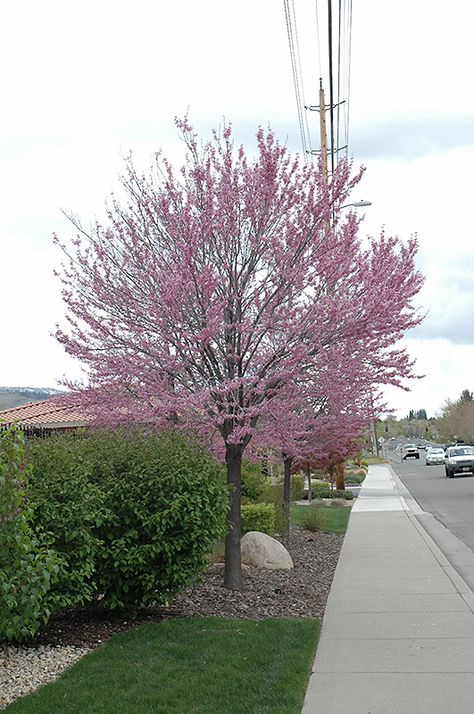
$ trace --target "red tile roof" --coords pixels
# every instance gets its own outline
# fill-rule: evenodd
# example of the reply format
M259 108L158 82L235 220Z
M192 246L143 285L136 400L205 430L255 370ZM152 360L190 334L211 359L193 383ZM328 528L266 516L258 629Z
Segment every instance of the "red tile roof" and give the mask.
M59 428L83 426L89 423L92 419L76 404L65 405L64 401L64 397L55 397L50 399L33 402L5 410L0 412L0 424L2 421L9 424L14 422L22 425L39 426L50 428Z

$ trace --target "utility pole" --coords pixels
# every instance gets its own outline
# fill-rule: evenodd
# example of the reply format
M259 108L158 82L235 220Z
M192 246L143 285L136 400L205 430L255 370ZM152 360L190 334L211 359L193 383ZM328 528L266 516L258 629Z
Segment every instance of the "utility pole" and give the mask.
M328 179L328 159L327 142L326 119L326 112L328 108L325 103L325 95L322 83L322 78L320 78L319 95L319 105L305 106L305 109L312 111L319 111L320 135L320 142L321 148L320 152L316 150L309 151L306 153L317 154L321 153L322 167L325 178Z
M371 419L370 424L370 431L371 435L372 447L374 453L378 458L379 454L379 445L377 437L376 424L376 419Z
M333 109L339 105L344 104L345 100L333 105L330 97L330 104L326 106L325 99L325 94L322 83L322 78L320 78L319 95L319 104L303 107L307 110L319 112L320 134L320 143L321 147L320 151L316 150L307 151L307 153L313 154L317 154L321 153L323 171L326 179L328 179L329 170L328 163L328 148L327 131L326 112L329 111L330 115L330 126L332 126L333 118ZM347 148L347 146L339 147L334 147L334 141L333 132L331 129L330 155L331 153L331 173L334 173L335 163L335 154L341 150Z
M376 426L377 424L377 419L373 413L373 395L371 389L369 393L370 417L370 422L369 427L373 453L378 457L379 455L379 445L377 437L377 430Z

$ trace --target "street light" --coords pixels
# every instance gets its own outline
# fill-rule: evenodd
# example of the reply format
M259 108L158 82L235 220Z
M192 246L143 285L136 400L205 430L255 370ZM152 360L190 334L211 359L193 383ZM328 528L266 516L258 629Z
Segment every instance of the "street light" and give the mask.
M370 206L373 204L369 201L361 200L356 202L344 205L341 208L353 207L358 208L363 207Z

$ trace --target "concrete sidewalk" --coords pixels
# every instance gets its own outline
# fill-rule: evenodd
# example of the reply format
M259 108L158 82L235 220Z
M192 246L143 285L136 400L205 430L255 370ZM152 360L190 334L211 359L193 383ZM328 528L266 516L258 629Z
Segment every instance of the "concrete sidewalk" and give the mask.
M328 601L319 642L302 714L474 714L474 595L412 513L420 510L388 466L372 466L353 509Z

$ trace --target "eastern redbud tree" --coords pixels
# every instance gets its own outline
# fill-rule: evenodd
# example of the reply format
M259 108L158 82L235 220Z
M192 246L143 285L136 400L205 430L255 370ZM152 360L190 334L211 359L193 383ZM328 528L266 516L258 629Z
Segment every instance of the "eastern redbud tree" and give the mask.
M150 175L143 175L128 161L123 181L126 201L113 200L105 224L86 232L77 222L78 235L71 246L61 244L66 256L61 273L69 327L56 332L66 351L87 365L89 384L74 387L101 424L140 423L161 427L172 423L203 435L215 434L226 464L230 489L229 526L225 546L224 584L230 588L241 588L240 545L240 489L242 457L271 401L291 393L291 384L304 384L307 374L322 375L333 345L364 354L375 372L396 383L411 372L411 364L404 350L395 346L401 334L420 321L411 303L422 282L413 265L417 242L381 237L362 248L355 214L341 209L361 174L352 177L350 164L341 162L329 183L319 167L303 164L279 144L271 130L258 129L256 156L247 157L243 147L235 147L229 126L202 146L187 120L176 121L188 151L184 166L178 172L158 154Z

